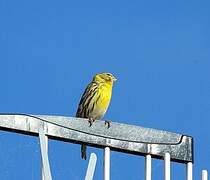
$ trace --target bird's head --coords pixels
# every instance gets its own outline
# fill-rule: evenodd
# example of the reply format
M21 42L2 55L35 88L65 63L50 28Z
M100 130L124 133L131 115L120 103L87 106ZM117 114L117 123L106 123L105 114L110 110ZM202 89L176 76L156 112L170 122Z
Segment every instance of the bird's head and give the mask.
M113 84L113 82L117 80L111 73L99 73L95 75L93 79L93 81L100 83L108 83Z

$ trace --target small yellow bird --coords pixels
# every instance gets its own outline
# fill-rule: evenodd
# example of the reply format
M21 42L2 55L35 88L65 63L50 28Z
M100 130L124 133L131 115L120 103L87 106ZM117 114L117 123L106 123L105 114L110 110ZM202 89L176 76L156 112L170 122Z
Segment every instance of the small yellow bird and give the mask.
M103 117L106 112L110 102L112 94L112 90L113 84L117 79L110 73L99 73L94 76L92 81L87 87L81 98L79 105L77 110L76 117L84 118L88 118L89 119L90 127L96 119L100 119L103 118ZM86 155L86 145L83 144L81 147L81 157L86 160L87 156ZM111 122L107 121L104 123L108 123L108 127L109 127Z

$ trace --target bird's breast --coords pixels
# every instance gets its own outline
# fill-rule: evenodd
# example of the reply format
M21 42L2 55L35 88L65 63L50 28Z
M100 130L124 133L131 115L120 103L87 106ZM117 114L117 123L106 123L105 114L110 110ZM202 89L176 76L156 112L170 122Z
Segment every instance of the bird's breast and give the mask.
M99 90L99 96L97 104L99 104L100 107L104 109L107 109L109 105L111 98L112 91L111 87L103 86L105 87L101 87Z
M106 112L110 102L112 93L112 88L110 87L109 87L104 86L100 87L98 91L95 105L93 110L91 114L91 116L96 118L97 119L101 119L104 115Z

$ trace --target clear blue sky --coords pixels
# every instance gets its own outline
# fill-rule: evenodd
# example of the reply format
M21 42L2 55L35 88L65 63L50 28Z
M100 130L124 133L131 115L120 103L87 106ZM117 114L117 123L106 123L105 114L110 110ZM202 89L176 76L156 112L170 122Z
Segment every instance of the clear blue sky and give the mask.
M74 116L82 92L95 73L100 72L112 72L118 79L113 91L113 98L109 109L105 117L114 121L161 129L193 136L195 141L195 179L199 179L201 169L206 168L210 169L210 143L209 138L210 114L210 1L205 0L169 1L164 0L134 1L69 1L65 0L61 1L50 0L44 1L38 0L34 1L22 0L0 0L0 7L0 64L0 79L1 83L0 92L0 112L13 112L35 114L45 114ZM40 178L40 165L39 146L37 138L0 132L0 179L4 180L27 179L35 180ZM83 179L88 162L80 159L80 146L61 142L50 141L49 148L50 159L54 180L78 180ZM144 174L144 161L143 157L112 152L111 157L111 175L113 180L143 180ZM96 171L95 179L102 180L102 151L94 148L89 148L88 153L93 152L97 153L99 159ZM173 179L185 179L184 165L173 163L172 175ZM159 180L163 179L163 162L155 160L153 168L153 178Z

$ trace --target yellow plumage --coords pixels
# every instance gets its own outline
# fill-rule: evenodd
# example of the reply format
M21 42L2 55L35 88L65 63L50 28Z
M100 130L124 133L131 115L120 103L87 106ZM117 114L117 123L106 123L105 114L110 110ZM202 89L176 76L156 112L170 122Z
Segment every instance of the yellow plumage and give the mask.
M111 73L100 73L95 75L92 81L87 87L81 98L76 115L76 117L87 118L93 121L97 119L99 119L103 118L103 117L106 112L110 102L112 94L112 90L113 84L116 79ZM82 144L81 151L81 155L83 159L86 159L86 146Z

